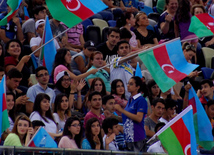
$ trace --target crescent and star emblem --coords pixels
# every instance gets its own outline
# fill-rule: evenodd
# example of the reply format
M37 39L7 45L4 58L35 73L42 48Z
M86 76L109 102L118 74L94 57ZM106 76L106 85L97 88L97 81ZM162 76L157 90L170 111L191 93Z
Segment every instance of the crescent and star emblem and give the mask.
M70 11L76 11L80 8L81 4L79 1L80 0L66 0L66 8ZM76 1L77 5L74 9L73 7L74 1ZM72 5L72 9L71 7ZM70 4L69 5L69 3L70 3Z
M187 155L188 148L189 150L191 148L191 144L189 144L185 147L184 152L184 154Z
M170 67L172 69L168 71L169 74L173 73L175 68L171 65L169 64L163 64L161 67L164 72L168 72L163 68L168 67Z

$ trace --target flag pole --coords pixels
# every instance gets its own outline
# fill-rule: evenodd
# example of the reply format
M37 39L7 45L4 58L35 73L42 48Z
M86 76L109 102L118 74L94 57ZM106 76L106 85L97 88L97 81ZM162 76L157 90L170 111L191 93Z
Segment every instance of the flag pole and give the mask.
M150 51L151 50L158 48L172 42L180 39L180 37L176 38L166 42L152 47L144 50L140 50L142 49L136 51L134 51L138 53L135 53L121 60L124 60L125 60L130 58L134 56L136 56L141 53ZM119 61L113 62L106 65L102 67L98 68L98 70L100 70L109 66L120 61L119 59Z
M148 143L152 140L155 139L156 136L158 136L170 126L172 125L182 117L188 112L189 112L192 108L193 110L192 105L190 105L186 108L179 114L170 121L156 133L154 134L156 135L152 135L154 136L150 138L146 143Z
M46 45L52 41L56 38L58 37L69 30L71 28L68 28L56 36L54 37L50 40L44 44L43 44L38 48L31 53L30 56L39 50Z

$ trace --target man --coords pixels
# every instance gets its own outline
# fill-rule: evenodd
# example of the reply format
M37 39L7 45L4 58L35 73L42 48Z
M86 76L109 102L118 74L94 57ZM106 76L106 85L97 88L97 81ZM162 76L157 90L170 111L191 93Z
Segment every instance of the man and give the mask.
M122 40L123 41L119 41L117 45L117 52L119 56L113 59L113 60L111 61L115 63L110 66L110 80L111 82L116 79L120 79L123 81L125 90L125 95L127 99L130 97L130 93L127 90L127 85L129 80L134 74L135 69L131 66L128 60L130 60L136 57L137 56L136 53L140 51L129 52L131 51L131 49L128 41ZM129 57L128 59L126 58Z
M43 43L42 40L44 29L45 20L43 19L39 19L41 20L37 20L35 24L36 31L38 35L38 37L32 37L30 41L30 46L32 51L34 51L40 47ZM34 54L36 58L37 62L37 64L39 60L40 50L34 53ZM56 50L60 48L60 47L56 40L54 38L54 42ZM42 61L40 62L41 64L42 66Z
M31 110L33 110L33 106L34 104L33 105L34 102L37 95L37 94L41 93L45 93L45 94L49 95L50 99L50 105L52 109L54 104L55 99L55 95L54 91L50 88L48 87L49 75L46 67L42 66L41 66L37 68L36 68L35 72L36 76L36 78L38 82L37 84L30 87L27 92L27 97L29 97L29 101L33 104L30 104L32 105Z
M19 90L17 89L19 85L21 80L22 80L22 73L18 70L15 68L13 68L9 70L6 75L6 91L9 92L13 93L15 96L15 102L17 110L17 113L22 112L28 115L29 114L32 112L30 108L32 106L28 101L29 98Z
M166 124L172 119L176 116L175 110L176 108L176 101L172 99L165 99L165 108L162 116L159 120L159 121L164 123Z
M33 13L34 18L31 18L26 21L22 26L22 30L24 34L24 36L26 40L25 39L25 44L29 45L30 43L30 41L32 37L36 37L36 30L35 25L36 21L41 19L45 19L45 18L47 14L46 13L46 8L44 6L40 5L35 7L34 6Z
M119 149L117 144L115 140L116 135L119 135L120 131L120 128L118 124L120 122L117 119L109 117L109 118L104 119L102 126L103 130L104 130L105 134L103 138L103 146L105 150L119 151Z
M107 36L107 41L97 46L97 50L103 53L103 57L107 64L109 64L116 56L117 58L117 48L116 46L118 42L120 39L120 30L117 28L109 28L109 30Z
M90 110L86 115L84 119L84 127L86 126L86 122L91 118L96 117L100 122L101 125L102 123L102 122L105 118L105 116L101 114L102 100L101 94L99 92L96 91L92 92L90 95L89 93L88 101L91 106L91 109Z
M159 118L162 117L165 107L165 101L163 99L157 98L159 99L155 99L151 104L152 112L149 116L145 118L144 122L144 126L147 138L149 139L150 138L155 134L155 127L159 121L160 123Z
M75 75L79 75L86 72L91 66L90 60L89 59L92 53L96 50L94 42L93 42L89 40L90 41L85 42L83 49L83 51L79 53L74 55L72 58L71 66L72 70Z

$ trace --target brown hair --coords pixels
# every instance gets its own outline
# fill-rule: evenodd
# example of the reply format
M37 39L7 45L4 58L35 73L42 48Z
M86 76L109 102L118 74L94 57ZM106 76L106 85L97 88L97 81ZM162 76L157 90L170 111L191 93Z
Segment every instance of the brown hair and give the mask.
M138 24L139 19L140 21L140 16L142 15L146 15L147 17L146 13L145 13L141 11L142 12L140 12L135 16L136 22L135 23L136 27L137 27L141 26Z
M195 54L196 52L196 47L188 42L184 42L182 45L182 50L190 51L188 50L190 50L194 52Z
M196 4L192 6L191 10L191 14L194 15L194 12L195 8L201 8L205 14L205 11L206 13L204 6L200 4Z
M95 55L100 54L104 55L99 51L96 51L92 53L90 57L90 61L92 61L93 60Z

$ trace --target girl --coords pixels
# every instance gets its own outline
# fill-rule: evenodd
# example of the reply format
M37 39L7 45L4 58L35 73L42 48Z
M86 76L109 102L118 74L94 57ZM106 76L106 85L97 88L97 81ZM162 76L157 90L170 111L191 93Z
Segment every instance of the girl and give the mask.
M80 144L82 137L82 129L81 120L80 122L79 118L75 117L71 117L69 118L68 118L65 124L65 126L63 132L63 136L60 141L58 147L61 148L67 148L76 149L81 148Z

